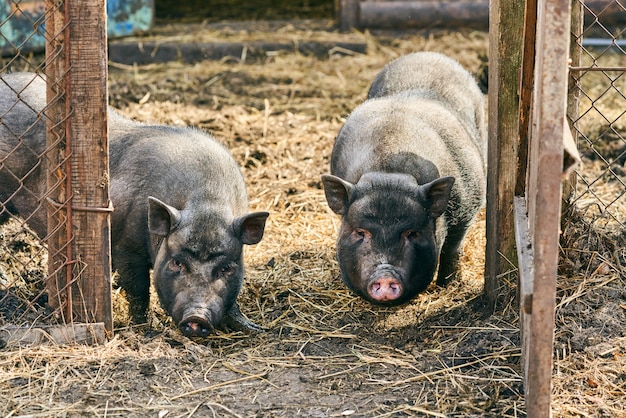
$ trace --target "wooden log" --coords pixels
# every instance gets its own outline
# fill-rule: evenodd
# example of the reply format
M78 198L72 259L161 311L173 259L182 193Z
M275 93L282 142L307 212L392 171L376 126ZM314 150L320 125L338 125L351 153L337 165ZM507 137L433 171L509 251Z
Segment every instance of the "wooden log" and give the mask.
M48 282L49 300L53 306L61 307L65 322L102 322L108 331L113 329L111 291L110 232L110 217L111 205L109 197L107 106L108 105L105 0L66 0L62 8L58 8L59 2L47 1L49 26L54 29L46 51L49 111L50 115L47 138L48 148L47 156L49 196L49 278Z
M485 30L488 26L489 8L489 2L484 0L439 1L373 0L362 1L354 0L336 0L337 19L342 31L347 31L351 28L389 28L393 29L447 27L472 27ZM626 22L626 9L617 2L602 0L586 0L584 10L585 22L589 24L598 17L603 26L619 30ZM601 36L606 34L600 33L593 36Z
M359 27L402 29L407 28L438 28L469 27L479 29L487 29L489 18L489 1L444 1L440 2L422 1L392 1L378 2L366 1L360 3L360 10L358 23Z

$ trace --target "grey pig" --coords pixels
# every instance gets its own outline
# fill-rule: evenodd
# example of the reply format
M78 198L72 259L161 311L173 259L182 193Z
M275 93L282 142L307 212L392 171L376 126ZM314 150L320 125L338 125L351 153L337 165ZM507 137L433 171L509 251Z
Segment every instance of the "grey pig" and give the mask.
M228 151L211 137L199 130L138 123L109 110L110 140L110 195L114 208L111 218L112 266L119 274L119 285L125 290L133 322L145 322L149 301L150 271L161 304L185 336L206 336L222 321L251 330L260 329L241 314L236 299L243 282L244 272L242 250L243 244L257 244L263 236L267 212L248 213L247 193L240 169ZM45 148L45 121L39 115L45 105L45 82L41 77L31 73L2 74L0 81L0 224L13 215L20 215L41 238L47 234L45 206L42 202L46 184L45 169L39 159Z
M486 183L486 132L484 121L484 98L474 78L457 62L439 53L419 52L401 57L390 63L378 74L370 88L367 99L350 114L338 135L331 156L331 175L322 175L325 194L329 207L342 217L337 244L337 253L342 279L349 288L362 298L375 305L394 306L406 303L428 287L437 271L437 285L445 285L457 275L463 240L477 213L484 206Z

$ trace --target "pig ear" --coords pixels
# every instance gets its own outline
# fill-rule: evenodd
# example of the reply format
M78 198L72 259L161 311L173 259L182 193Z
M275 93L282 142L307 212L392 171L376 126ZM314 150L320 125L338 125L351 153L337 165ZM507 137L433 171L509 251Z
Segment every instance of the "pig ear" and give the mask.
M322 181L324 186L324 190L327 202L332 211L343 216L346 212L348 208L351 194L354 188L354 185L338 177L331 175L322 175Z
M244 244L251 245L256 244L261 241L264 231L266 220L269 215L268 212L255 212L236 219L233 223L233 228L235 233Z
M149 231L153 234L160 236L167 236L173 228L174 229L180 223L181 215L177 209L162 202L156 198L150 196L148 199L149 204L148 215Z
M434 219L442 215L446 209L451 192L455 179L449 176L439 178L429 183L420 186L418 192L419 196L423 201L430 217Z

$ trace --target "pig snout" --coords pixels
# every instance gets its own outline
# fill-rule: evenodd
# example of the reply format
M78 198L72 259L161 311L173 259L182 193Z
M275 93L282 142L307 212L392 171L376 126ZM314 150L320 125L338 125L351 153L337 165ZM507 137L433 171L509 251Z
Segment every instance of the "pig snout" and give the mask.
M369 296L374 300L380 302L387 302L396 300L402 296L403 292L403 287L401 282L399 273L390 265L381 265L376 270L367 288Z
M186 317L178 324L178 328L179 328L182 334L188 337L206 337L213 332L213 327L210 322L203 317L195 315L190 316Z
M223 315L223 306L220 304L199 304L188 305L182 309L176 310L172 313L172 318L177 321L178 327L182 334L188 337L205 337L213 333L217 325L222 321Z

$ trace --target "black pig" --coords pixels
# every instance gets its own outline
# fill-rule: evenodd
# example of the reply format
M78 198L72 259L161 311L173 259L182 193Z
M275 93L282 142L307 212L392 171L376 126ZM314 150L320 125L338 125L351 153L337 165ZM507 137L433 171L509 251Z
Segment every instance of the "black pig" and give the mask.
M369 90L368 99L353 111L340 131L331 156L331 175L322 176L326 198L330 208L343 217L336 246L342 279L357 295L374 304L392 307L406 302L428 287L438 269L437 284L444 285L456 275L464 237L476 214L483 205L486 185L485 170L486 135L484 123L484 98L472 76L455 61L438 53L420 52L404 56L390 63L378 74Z
M149 299L150 269L153 268L153 280L162 306L173 319L183 334L190 336L205 336L223 320L250 329L258 328L239 312L236 298L242 285L244 273L242 251L243 244L257 244L262 238L268 212L249 213L245 186L239 167L226 149L201 130L144 124L127 119L110 109L109 114L110 138L110 195L115 209L111 217L112 267L119 272L119 284L126 292L134 322L145 322ZM46 184L44 168L39 159L45 149L45 121L37 117L45 105L45 82L38 76L28 73L3 74L0 84L0 222L8 220L9 214L22 216L40 237L46 236L46 212L41 200ZM25 188L19 185L23 177Z

